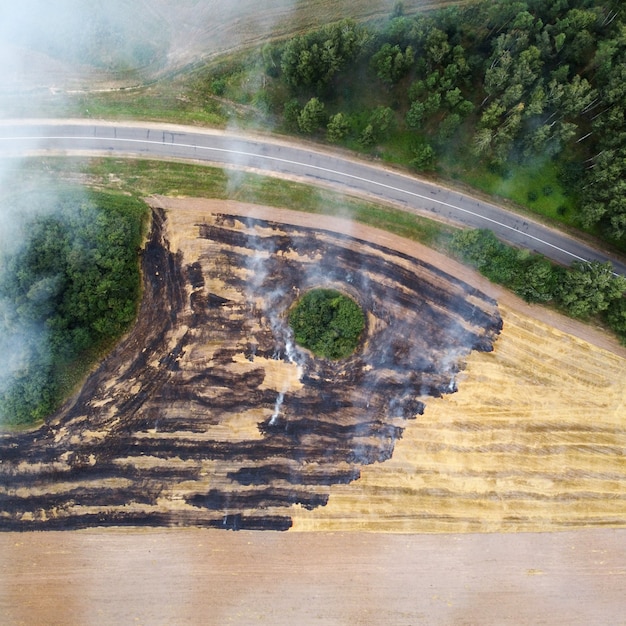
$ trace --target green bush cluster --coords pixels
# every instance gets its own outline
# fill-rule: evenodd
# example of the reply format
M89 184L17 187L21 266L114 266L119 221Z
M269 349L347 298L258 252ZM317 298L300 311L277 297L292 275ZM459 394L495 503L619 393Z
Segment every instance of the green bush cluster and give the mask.
M624 277L614 275L610 263L590 262L575 262L568 268L555 265L543 257L507 245L498 240L492 231L484 229L460 231L452 238L451 248L462 260L474 266L491 281L504 285L529 302L554 303L569 316L583 319L599 315L626 344L626 281Z
M89 355L93 361L102 349L120 336L134 320L140 295L140 275L138 255L147 208L141 201L125 196L92 192L87 195L82 191L62 191L54 197L53 207L49 202L28 226L28 240L18 251L1 259L4 270L0 277L0 299L3 311L0 328L3 337L21 356L21 362L12 364L10 375L0 383L0 420L10 424L26 424L43 418L57 408L76 379L77 369L82 373L90 366Z
M350 298L337 291L329 289L315 289L305 294L291 311L289 317L289 323L294 332L295 340L297 344L312 351L317 356L335 360L348 357L355 351L365 324L364 314L360 307Z

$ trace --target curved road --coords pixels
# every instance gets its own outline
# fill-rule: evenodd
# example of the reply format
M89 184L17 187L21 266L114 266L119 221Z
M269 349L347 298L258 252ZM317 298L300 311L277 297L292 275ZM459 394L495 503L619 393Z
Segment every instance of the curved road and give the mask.
M366 194L410 211L474 228L490 228L500 238L510 243L536 251L560 263L569 264L574 261L611 261L616 273L626 275L626 263L569 236L485 201L371 163L348 158L318 149L265 137L242 135L222 131L199 129L191 127L141 123L120 123L85 120L8 120L0 122L0 156L17 156L45 152L79 152L204 161L222 166L251 169L279 177L295 177L308 183L339 188L348 193Z

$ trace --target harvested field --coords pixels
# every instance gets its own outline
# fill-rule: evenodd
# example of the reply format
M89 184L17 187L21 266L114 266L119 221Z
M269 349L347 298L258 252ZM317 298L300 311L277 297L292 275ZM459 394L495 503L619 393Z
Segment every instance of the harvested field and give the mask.
M227 528L439 532L547 530L626 525L625 462L626 361L623 350L606 341L605 349L592 345L598 335L586 327L553 315L549 325L529 316L534 311L458 265L445 261L455 278L434 267L443 260L411 242L339 220L323 217L325 229L315 227L320 217L225 202L156 198L154 232L144 254L145 295L138 326L93 376L73 403L38 432L1 438L0 526L5 529L72 528L99 525L191 525ZM316 359L293 346L283 316L301 291L321 284L341 289L356 299L368 313L367 330L357 354L339 363Z
M265 41L270 37L279 38L343 19L352 19L358 21L385 19L391 14L395 3L386 0L310 0L306 2L294 2L290 0L270 0L263 5L263 11L259 11L259 3L252 0L240 0L236 3L228 4L211 0L200 5L196 2L183 2L173 7L171 2L158 0L151 7L164 21L172 25L169 61L170 67L183 65L211 55L258 44ZM408 0L403 3L405 14L437 10L449 5L465 4L464 0Z
M328 506L322 511L301 512L295 519L295 529L350 530L393 530L403 532L457 532L547 531L589 526L626 526L626 428L626 362L623 357L601 350L504 306L500 307L505 326L492 354L473 353L458 380L459 392L428 403L424 415L406 428L390 460L381 467L364 467L357 491L343 486L332 487Z
M267 0L261 4L253 0L240 0L236 2L183 0L176 2L169 0L115 0L102 7L64 2L55 7L54 19L44 11L37 15L36 4L31 7L30 28L8 8L9 30L0 42L0 49L9 64L20 69L6 73L0 89L0 96L7 98L17 95L24 101L24 96L42 98L46 90L76 92L123 89L150 81L213 58L262 44L271 39L282 38L341 19L362 21L387 19L395 4L389 0L309 0L305 2L290 0ZM465 0L405 0L404 5L407 14L438 9L447 5L463 4Z
M145 294L139 320L129 337L88 381L75 401L38 433L5 439L2 470L6 487L0 498L0 526L7 528L72 528L95 525L184 524L233 528L288 529L293 511L326 505L330 485L355 481L364 465L388 460L408 421L423 412L425 398L454 392L461 363L471 350L490 350L502 324L493 299L430 265L378 245L329 231L223 212L198 213L180 206L166 213L158 205L169 201L160 199L155 207L153 230L143 256ZM304 291L318 286L337 288L354 298L368 314L367 326L356 354L339 362L319 359L295 347L286 318L290 307Z

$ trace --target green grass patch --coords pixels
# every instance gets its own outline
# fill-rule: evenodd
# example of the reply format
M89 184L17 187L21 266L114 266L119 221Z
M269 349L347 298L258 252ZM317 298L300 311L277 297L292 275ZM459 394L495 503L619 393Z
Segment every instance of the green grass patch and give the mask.
M414 157L413 149L419 143L419 139L415 135L402 130L398 130L391 134L380 148L380 155L383 160L388 163L397 164L409 167L411 161Z
M474 167L465 171L461 177L464 182L476 188L493 197L506 199L535 213L570 226L577 226L573 204L573 199L565 193L557 177L557 167L554 162L547 160L538 160L534 163L517 165L502 172L495 172L484 167L479 168Z
M143 88L135 90L88 94L80 97L70 103L68 113L84 117L119 119L136 119L195 125L200 124L210 126L222 127L228 122L229 116L227 107L210 97L194 98L183 92L179 92L174 85L163 84L157 87Z
M446 243L457 229L394 207L381 205L331 190L286 180L233 170L226 170L209 166L169 161L114 158L100 158L90 159L47 157L24 159L21 171L21 184L28 184L29 177L39 179L42 171L47 173L49 180L76 180L77 172L82 172L83 181L94 188L115 191L141 198L154 194L227 199L344 218L390 232L435 248L444 249Z

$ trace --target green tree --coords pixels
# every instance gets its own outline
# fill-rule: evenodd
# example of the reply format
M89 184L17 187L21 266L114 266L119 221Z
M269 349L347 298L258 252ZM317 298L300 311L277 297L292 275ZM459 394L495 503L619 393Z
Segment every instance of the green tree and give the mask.
M367 148L372 146L376 141L376 136L373 125L370 123L364 128L359 137L359 144L363 147Z
M598 16L595 11L576 8L572 8L564 17L557 19L554 29L555 37L560 34L565 35L565 41L568 43L562 47L562 53L566 61L577 63L581 63L588 59L593 48L595 38L592 33L598 21Z
M388 107L379 106L370 114L369 122L372 126L377 139L379 139L390 133L394 130L396 119L394 111Z
M472 113L474 109L474 104L470 101L464 99L456 105L456 110L462 117L466 117Z
M583 192L582 220L587 227L598 223L603 224L611 235L619 239L626 236L626 147L617 150L605 149L594 160L594 168L587 174L586 185Z
M434 114L438 112L441 105L441 93L433 93L428 96L424 102L424 109L425 115L429 116Z
M298 116L298 126L301 132L307 134L312 134L318 130L323 123L325 115L325 106L319 99L314 97L307 102Z
M350 298L334 290L326 289L315 289L305 294L298 302L289 315L289 323L294 332L295 341L299 345L312 351L315 355L333 360L346 358L352 354L356 348L365 325L365 317L360 307Z
M0 383L0 418L11 423L27 423L45 416L56 408L66 390L61 374L71 369L77 360L82 363L83 351L109 344L123 333L134 320L139 294L140 279L137 255L146 208L140 201L111 194L90 193L86 198L78 192L63 191L58 194L58 204L51 206L49 198L44 201L45 213L29 224L29 240L19 252L5 259L5 269L0 280L0 318L0 347L6 340L22 346L20 362L11 367L11 381Z
M444 140L452 137L461 124L461 118L459 114L455 113L450 113L443 119L439 126L439 137Z
M489 106L483 113L481 117L480 124L481 128L488 128L492 129L495 128L501 124L503 114L505 113L506 109L500 102L492 102Z
M454 235L451 245L453 250L457 252L464 260L470 263L480 270L490 264L497 254L501 244L497 239L492 231L485 229L472 229L470 230L461 230Z
M284 80L291 87L295 89L302 87L322 87L328 84L339 71L349 62L357 58L366 42L369 36L366 30L349 20L344 20L337 23L325 26L318 30L291 38L284 46L281 57L281 69Z
M560 274L547 259L538 258L531 261L526 267L524 273L524 280L520 282L516 289L516 293L529 302L548 302L554 299L557 291L557 287Z
M428 144L423 144L413 149L413 158L411 161L411 165L418 170L422 171L426 171L434 169L436 162L436 154L433 148Z
M613 275L611 263L589 262L577 262L573 263L569 271L563 276L557 293L559 302L569 315L584 319L603 311L607 310L613 301L621 298L626 289L626 279L622 277L617 277Z
M344 113L340 112L331 117L327 126L327 131L326 136L328 141L332 143L338 143L346 137L350 129L350 126L348 118Z
M428 34L424 43L424 49L427 61L432 67L443 64L444 61L450 52L451 48L449 43L447 34L443 31L437 28L432 28Z
M425 116L426 110L425 104L419 101L416 101L411 104L406 116L406 121L408 126L414 128L420 128L423 122Z
M415 54L412 46L408 45L404 51L397 45L392 45L386 42L372 58L371 64L379 79L388 84L395 84L409 71L415 60Z
M284 123L287 130L294 132L298 130L299 128L298 122L302 108L297 99L291 99L286 102L284 106L283 115Z
M560 110L564 116L572 117L580 115L597 97L597 91L593 89L588 81L576 73L571 82L564 84L563 95L560 104Z
M463 101L463 97L459 88L455 87L455 88L450 90L446 92L445 97L445 101L448 107L453 109L459 104Z
M622 343L626 344L626 297L621 297L612 301L607 310L606 315L607 322L611 328L619 337Z

